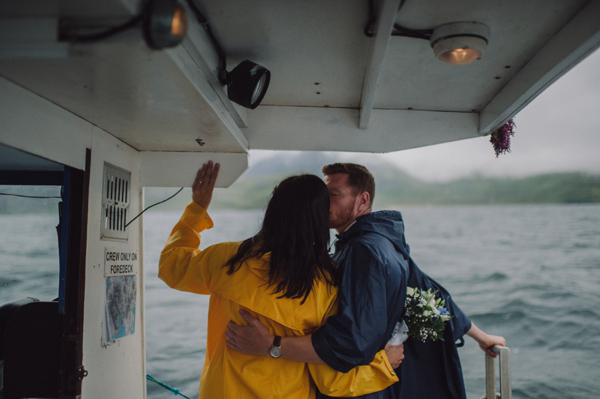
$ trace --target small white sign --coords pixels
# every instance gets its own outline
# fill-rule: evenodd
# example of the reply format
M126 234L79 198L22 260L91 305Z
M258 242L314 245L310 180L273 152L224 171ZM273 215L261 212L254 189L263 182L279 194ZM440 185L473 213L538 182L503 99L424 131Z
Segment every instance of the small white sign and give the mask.
M138 273L138 252L111 248L105 248L105 277L113 276L134 275Z

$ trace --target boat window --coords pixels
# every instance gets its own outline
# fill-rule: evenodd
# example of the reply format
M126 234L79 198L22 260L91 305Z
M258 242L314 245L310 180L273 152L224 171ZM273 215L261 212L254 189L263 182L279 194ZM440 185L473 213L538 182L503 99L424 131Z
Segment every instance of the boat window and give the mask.
M30 297L45 301L52 301L58 297L60 265L57 227L59 223L59 208L64 167L53 162L4 146L0 145L0 305Z
M30 186L0 185L0 245L0 305L29 297L34 297L43 301L52 301L58 297L59 275L59 259L57 226L59 222L58 204L60 200L60 187L52 186Z

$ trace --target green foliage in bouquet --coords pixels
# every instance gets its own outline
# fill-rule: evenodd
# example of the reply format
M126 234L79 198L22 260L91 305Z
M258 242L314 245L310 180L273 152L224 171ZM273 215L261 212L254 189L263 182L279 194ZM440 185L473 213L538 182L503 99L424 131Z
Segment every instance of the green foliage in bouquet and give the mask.
M408 337L414 337L424 342L428 340L444 340L443 336L446 325L445 323L453 317L445 307L445 300L435 297L438 292L430 289L424 291L418 288L407 287L407 295L405 303L405 315L403 319L408 328Z

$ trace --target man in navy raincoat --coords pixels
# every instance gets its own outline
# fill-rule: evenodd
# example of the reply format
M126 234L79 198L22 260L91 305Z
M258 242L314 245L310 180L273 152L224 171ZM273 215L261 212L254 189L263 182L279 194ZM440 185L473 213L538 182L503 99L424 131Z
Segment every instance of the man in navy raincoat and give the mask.
M324 326L310 336L302 337L283 337L281 344L284 357L305 362L322 362L339 371L346 372L358 365L370 363L376 352L385 348L397 321L402 317L407 286L438 290L453 318L447 322L443 341L422 343L412 338L405 342L402 356L402 347L386 348L392 364L403 362L396 370L400 381L383 391L364 396L370 398L396 398L425 399L466 398L460 363L455 343L466 333L473 337L483 349L496 356L489 348L495 344L505 345L504 338L486 334L477 328L452 300L448 292L419 269L410 257L404 234L404 225L401 214L395 211L370 212L376 189L374 179L364 166L352 164L331 164L322 168L331 197L330 226L338 231L334 257L340 269L341 281L338 294L339 302L339 313L329 318ZM260 338L255 319L247 318L251 327L232 326L238 342L236 349L247 353L262 354L266 351L258 348L270 345L273 339L268 333Z

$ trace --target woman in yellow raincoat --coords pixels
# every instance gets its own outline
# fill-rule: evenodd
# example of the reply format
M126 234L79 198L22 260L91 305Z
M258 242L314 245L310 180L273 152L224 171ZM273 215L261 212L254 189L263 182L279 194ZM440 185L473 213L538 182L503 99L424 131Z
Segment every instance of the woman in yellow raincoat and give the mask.
M276 336L300 336L309 334L324 324L327 317L336 312L336 272L327 250L329 239L328 219L329 207L329 194L323 181L314 175L293 176L282 181L274 190L266 211L262 227L258 234L242 242L225 242L200 250L200 232L214 225L207 212L220 165L209 162L199 170L192 187L192 202L188 205L178 224L174 227L160 258L159 277L171 287L179 290L211 295L208 315L206 357L201 377L199 398L315 398L315 388L330 396L356 396L381 390L398 381L384 351L379 352L369 366L360 366L348 373L340 373L323 364L308 364L280 358L281 351L276 337L269 357L246 355L228 348L224 336L229 320L241 325L246 324L238 312L243 309L259 319Z

